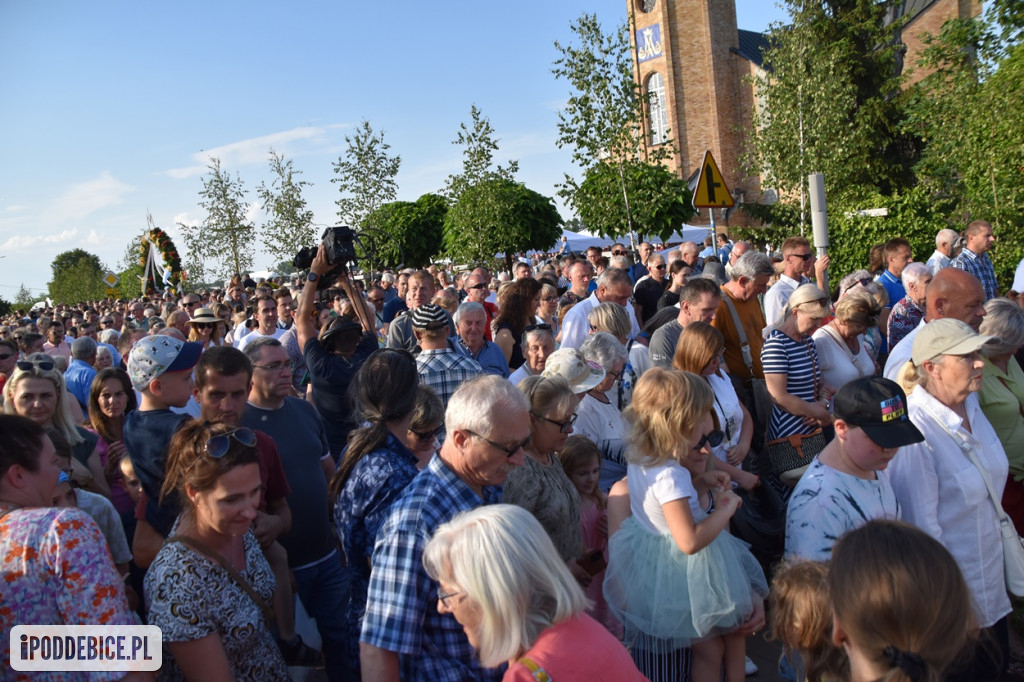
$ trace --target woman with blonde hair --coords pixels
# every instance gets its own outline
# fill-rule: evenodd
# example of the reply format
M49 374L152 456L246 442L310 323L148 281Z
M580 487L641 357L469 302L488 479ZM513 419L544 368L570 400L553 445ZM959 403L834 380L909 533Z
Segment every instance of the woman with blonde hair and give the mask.
M72 448L74 461L78 463L72 475L74 481L83 487L109 498L111 494L97 448L98 436L78 425L72 415L71 404L75 401L66 390L63 376L57 369L51 357L39 352L17 362L14 370L4 386L4 413L24 416L44 427L53 426L63 433Z
M724 338L719 330L704 322L694 321L684 327L677 342L673 363L674 368L703 377L713 391L715 411L720 429L724 432L725 438L711 450L717 458L715 468L727 473L733 482L749 491L758 485L759 477L740 468L750 451L753 432L753 421L749 413L740 401L730 380L721 370L724 350Z
M891 481L904 518L941 542L955 558L972 593L977 621L997 642L1003 661L977 660L975 669L965 679L995 679L1007 666L1009 649L1007 615L1012 611L1005 580L998 505L1008 476L1008 459L995 430L982 411L977 393L982 384L983 368L982 351L997 343L995 337L978 335L968 324L951 317L930 321L914 335L911 358L901 371L900 384L912 387L907 399L909 417L926 438L923 442L905 447L891 465Z
M866 344L864 334L869 329L877 327L880 308L874 298L867 291L853 291L840 299L835 306L835 317L812 334L826 385L838 388L850 381L865 376L877 374L879 369Z
M592 333L600 331L609 333L624 345L631 332L631 325L624 307L611 301L597 304L588 314L587 319Z
M811 336L830 311L829 298L816 285L806 284L798 287L790 296L781 321L770 329L761 351L762 366L768 390L774 403L766 435L768 456L773 471L787 488L779 491L787 495L815 456L823 449L827 441L823 429L831 424L829 402L834 390L826 385L815 345Z
M560 324L558 314L558 304L559 298L557 288L546 282L542 285L540 301L535 315L536 323L541 324L547 324L551 326L553 334L557 337L560 330Z
M209 308L198 308L188 322L190 329L187 341L202 343L204 349L222 344L222 320Z
M538 521L528 511L512 505L494 504L463 512L439 527L426 545L422 559L428 575L439 582L438 612L451 614L462 625L470 644L475 648L483 666L494 667L509 662L503 682L529 682L535 680L611 679L624 682L638 682L645 679L637 670L625 648L604 627L585 614L586 598Z
M654 367L639 379L632 404L623 415L629 427L628 484L631 515L610 539L604 594L613 613L625 626L626 638L642 671L655 682L680 679L685 675L688 657L685 647L693 646L692 678L697 682L720 682L724 671L727 682L741 682L745 677L745 637L764 624L763 599L769 594L763 572L746 546L728 533L728 526L739 505L739 497L728 487L729 477L722 471L706 471L712 448L722 442L724 434L715 427L712 390L705 380L692 373Z

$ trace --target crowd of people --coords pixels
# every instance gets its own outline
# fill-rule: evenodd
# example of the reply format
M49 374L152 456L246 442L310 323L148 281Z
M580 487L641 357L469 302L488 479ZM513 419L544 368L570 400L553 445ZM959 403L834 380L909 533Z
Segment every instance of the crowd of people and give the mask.
M307 275L265 283L234 277L222 288L20 310L0 325L0 616L5 654L14 624L154 624L162 629L162 680L285 680L298 668L323 667L329 680L740 680L756 671L745 643L769 624L785 650L778 672L786 680L1000 680L1010 660L1007 594L1000 517L1024 524L1024 309L1023 280L1001 297L988 253L995 242L990 224L975 220L959 235L941 231L928 263L914 262L911 243L893 237L861 271L833 274L804 237L789 237L772 256L743 241L629 248L521 256L509 272L443 267L361 274L340 273L320 246Z

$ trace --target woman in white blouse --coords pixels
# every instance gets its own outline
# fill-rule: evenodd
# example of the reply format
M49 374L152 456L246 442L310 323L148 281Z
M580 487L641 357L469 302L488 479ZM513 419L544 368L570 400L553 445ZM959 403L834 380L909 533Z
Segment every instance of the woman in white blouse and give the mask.
M625 444L625 429L617 401L612 399L608 394L622 375L627 357L625 348L617 339L607 332L595 332L587 337L580 350L589 365L604 370L605 375L601 382L582 395L577 414L578 418L574 428L576 433L590 438L601 449L602 455L599 487L606 493L612 484L626 475Z
M981 410L977 394L981 384L984 364L979 351L996 337L978 335L970 326L960 320L945 318L928 323L913 340L912 360L903 367L899 381L908 392L908 411L912 422L923 432L926 441L903 448L892 464L891 481L905 519L939 540L955 558L972 593L979 625L990 632L999 646L1003 661L996 663L982 649L962 679L998 679L1000 667L1005 670L1008 653L1007 615L1012 611L1005 584L1002 546L997 515L986 485L986 477L998 498L1002 495L1008 471L1007 457L994 429Z
M813 336L825 384L837 390L850 381L865 376L871 376L877 373L877 366L868 349L864 336L866 330L877 326L880 307L871 295L863 291L855 291L841 298L836 304L834 319L814 332Z

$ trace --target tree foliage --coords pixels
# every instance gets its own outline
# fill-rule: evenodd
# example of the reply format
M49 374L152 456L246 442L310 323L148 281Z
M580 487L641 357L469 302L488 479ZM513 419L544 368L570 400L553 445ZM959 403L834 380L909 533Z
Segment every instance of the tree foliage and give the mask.
M63 303L74 304L89 300L101 299L105 297L105 285L102 280L104 273L104 267L97 256L82 249L77 248L57 255L51 265L53 278L49 284L49 295L52 300Z
M463 146L463 168L461 173L449 175L442 193L450 204L455 204L467 188L485 180L499 178L513 181L518 169L518 161L511 159L506 167L494 166L493 158L498 149L498 141L494 139L494 130L488 118L484 116L479 108L474 103L470 111L470 123L462 122L457 136L451 144Z
M14 306L18 309L23 309L27 310L35 303L43 298L42 296L34 294L23 282L19 287L14 299Z
M312 223L314 219L313 211L308 209L302 193L304 187L312 186L310 182L296 178L302 172L294 170L290 159L286 161L283 155L278 154L271 149L269 155L269 165L274 176L270 186L262 181L256 193L267 216L262 228L263 245L274 260L290 261L298 250L315 243L316 233Z
M609 34L604 33L595 15L583 14L571 27L576 43L563 45L556 41L555 47L562 55L554 62L553 75L569 82L571 93L564 110L559 113L557 146L573 148L573 161L585 171L582 183L567 173L558 193L566 199L588 228L606 237L617 238L634 233L669 234L694 212L684 210L682 202L689 202L689 191L681 191L675 177L660 164L676 150L670 140L649 150L644 139L644 121L648 102L639 85L634 81L630 43L625 23ZM663 228L665 221L676 221L666 233Z
M185 268L192 282L202 282L209 272L224 279L235 273L243 273L252 268L256 228L247 216L248 205L242 180L237 174L234 178L222 168L219 158L212 158L208 167L210 172L203 180L200 204L207 214L199 225L177 224L183 235L188 253Z
M624 167L626 185L629 189L633 228L637 235L642 237L657 236L665 240L695 213L687 183L662 166L650 164L630 164ZM603 235L620 235L629 233L629 221L621 185L622 178L617 164L599 163L590 169L573 196L573 203L583 224L590 230Z
M395 201L385 204L369 215L365 222L367 234L372 245L365 257L373 262L374 267L423 267L430 263L432 257L440 251L443 235L443 225L449 207L444 197L433 194L425 194L414 202Z
M494 178L470 186L462 194L458 202L448 211L443 228L444 246L449 256L458 262L473 263L491 263L497 253L505 253L507 267L511 269L512 253L534 249L546 249L552 246L560 236L561 219L551 199L508 179Z
M361 227L367 216L384 204L396 200L398 187L396 180L401 161L400 156L387 154L390 147L384 140L384 130L376 134L367 120L363 120L353 136L346 136L347 150L332 166L336 175L331 181L338 184L341 197L337 200L338 214L341 221L357 229Z
M747 157L748 172L764 175L763 186L778 190L780 195L798 195L809 173L822 171L830 198L852 188L877 189L886 194L913 184L909 168L915 141L900 134L899 22L886 25L886 13L895 3L875 0L788 0L782 4L790 12L791 22L772 25L769 35L770 47L764 54L765 74L754 80L760 108L755 114L752 148Z

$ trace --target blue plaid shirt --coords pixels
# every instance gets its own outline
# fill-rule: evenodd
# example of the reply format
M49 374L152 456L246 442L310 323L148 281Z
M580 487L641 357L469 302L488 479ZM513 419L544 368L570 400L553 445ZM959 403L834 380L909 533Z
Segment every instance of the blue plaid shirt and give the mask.
M418 474L402 496L395 502L378 534L372 558L372 570L361 637L362 642L399 655L402 682L442 682L499 681L503 675L503 668L489 669L481 668L461 626L451 614L440 614L437 610L438 583L428 577L422 563L423 548L437 527L459 513L482 505L500 502L501 487L484 487L482 499L435 454L426 468Z
M437 393L446 407L451 396L465 380L481 375L484 371L480 363L449 348L422 350L416 358L417 367L421 383L430 387Z
M986 301L998 296L998 288L995 276L993 264L986 253L977 254L965 247L957 257L951 262L951 266L965 271L977 277L985 290Z

